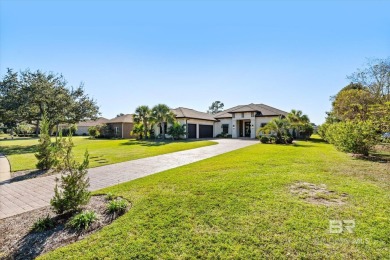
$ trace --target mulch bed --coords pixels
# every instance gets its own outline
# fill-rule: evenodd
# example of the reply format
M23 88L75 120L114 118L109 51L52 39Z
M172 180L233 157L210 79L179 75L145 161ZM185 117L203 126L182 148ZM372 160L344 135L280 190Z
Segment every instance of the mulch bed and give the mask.
M106 212L106 207L108 200L102 195L97 196L92 196L90 202L82 209L93 211L97 214L98 218L88 229L81 232L73 230L65 226L66 221L69 219L69 215L56 216L49 206L0 220L0 259L33 259L40 255L55 249L69 244L82 239L91 234L99 230L103 227L111 223L118 215L110 214ZM32 232L31 228L38 219L46 217L48 214L57 224L53 229L41 232Z

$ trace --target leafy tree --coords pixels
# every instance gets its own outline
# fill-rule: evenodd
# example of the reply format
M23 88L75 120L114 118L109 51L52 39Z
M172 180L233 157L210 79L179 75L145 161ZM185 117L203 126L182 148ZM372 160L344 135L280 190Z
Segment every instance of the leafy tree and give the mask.
M95 119L100 112L95 100L91 99L84 93L83 84L76 88L67 88L65 78L61 75L50 73L45 73L40 71L32 72L28 70L24 71L19 74L8 70L0 86L0 116L2 121L8 124L15 124L15 121L19 122L36 123L37 134L39 130L39 123L45 112L49 122L49 130L51 131L54 127L62 123L73 124L88 119Z
M100 136L100 132L98 127L97 126L93 126L88 128L88 132L91 138L98 138L96 137Z
M224 105L222 102L218 101L214 101L209 108L209 111L208 109L207 113L212 114L216 114L223 111Z
M40 123L40 129L41 129L39 137L39 143L37 147L37 152L35 155L38 160L38 163L36 164L37 168L43 170L47 170L51 168L55 162L55 158L53 156L53 147L51 142L51 138L49 134L49 121L46 116L46 114L44 114L41 122Z
M126 115L124 113L120 113L116 115L116 117L120 117Z
M359 69L354 73L348 77L353 83L359 83L364 86L368 88L369 92L373 95L376 101L383 101L385 102L390 101L390 57L384 59L369 59L366 64L365 68Z
M176 122L171 126L170 126L168 130L168 134L172 136L174 140L175 139L179 139L181 135L182 136L186 134L185 126L180 124L181 123Z
M338 118L343 121L348 120L362 120L364 121L368 119L369 113L369 107L375 103L375 99L373 95L367 90L363 89L347 89L345 90L341 90L336 96L332 104L333 110L334 115Z
M390 132L390 102L387 102L383 104L377 104L370 106L369 111L369 118L373 123L379 132L383 133L388 132Z
M175 115L170 109L167 105L163 104L159 104L155 106L154 106L152 110L152 115L155 121L159 123L161 127L162 131L162 138L165 139L165 124L168 123L173 123L175 120Z
M2 122L4 126L11 130L11 136L13 139L13 130L20 122L24 121L22 115L20 104L22 103L20 93L20 83L18 78L18 74L13 72L11 69L7 69L7 72L2 81L0 81L0 122Z
M16 127L16 131L18 135L25 135L29 134L33 132L32 129L31 125L25 123L21 123Z
M55 172L61 173L60 183L58 185L58 179L54 190L55 194L50 203L56 213L61 214L70 211L70 212L78 210L83 205L87 204L90 199L90 192L88 191L89 183L89 178L87 177L89 161L89 156L88 151L85 152L82 164L78 163L74 160L72 151L73 147L72 137L70 134L67 141L60 136L57 148L57 162Z
M149 126L152 122L153 121L152 112L148 106L144 105L140 106L138 106L135 111L134 117L133 118L136 123L141 123L143 126L143 132L144 130L143 136L145 139L146 137L147 139Z

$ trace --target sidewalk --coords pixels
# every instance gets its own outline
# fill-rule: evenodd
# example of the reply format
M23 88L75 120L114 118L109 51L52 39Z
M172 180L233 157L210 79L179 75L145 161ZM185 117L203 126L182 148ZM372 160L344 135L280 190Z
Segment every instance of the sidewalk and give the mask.
M251 145L259 142L255 140L221 139L217 139L218 144L179 152L172 153L151 157L125 162L89 169L90 186L90 190L93 191L146 176L156 173L188 164ZM13 183L0 182L0 219L8 217L49 205L50 200L54 194L55 179L59 175L51 175L53 176L41 177Z
M8 159L2 154L0 154L0 182L5 181L11 178L10 169L10 167Z

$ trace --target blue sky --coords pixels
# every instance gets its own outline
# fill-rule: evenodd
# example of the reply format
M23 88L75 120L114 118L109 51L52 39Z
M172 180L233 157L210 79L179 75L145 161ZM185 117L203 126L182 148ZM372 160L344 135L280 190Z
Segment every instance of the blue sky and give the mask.
M137 106L145 104L152 106L158 103L165 103L171 107L185 106L204 112L215 99L225 102L225 109L239 104L263 103L285 110L300 109L318 124L324 121L325 112L330 109L329 97L348 84L347 75L362 67L367 58L384 58L390 56L390 1L71 1L14 1L0 0L0 74L2 78L7 68L22 70L27 68L62 73L72 87L84 82L86 91L98 101L103 116L110 118L119 113L132 113Z

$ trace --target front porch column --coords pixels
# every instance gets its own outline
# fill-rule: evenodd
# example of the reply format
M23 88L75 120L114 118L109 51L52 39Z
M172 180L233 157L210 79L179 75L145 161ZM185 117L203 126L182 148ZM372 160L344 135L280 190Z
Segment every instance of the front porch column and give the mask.
M251 131L251 138L256 138L256 130L255 119L251 119L251 127L250 125L251 129L250 127Z
M232 120L232 138L236 138L238 137L237 133L238 131L238 127L239 127L237 123L239 122L236 120Z
M196 138L199 139L199 124L196 124Z

